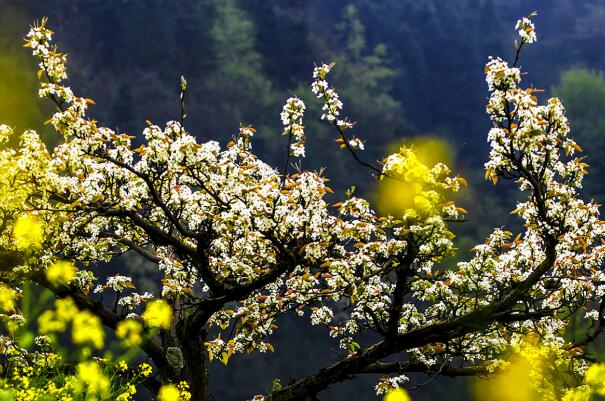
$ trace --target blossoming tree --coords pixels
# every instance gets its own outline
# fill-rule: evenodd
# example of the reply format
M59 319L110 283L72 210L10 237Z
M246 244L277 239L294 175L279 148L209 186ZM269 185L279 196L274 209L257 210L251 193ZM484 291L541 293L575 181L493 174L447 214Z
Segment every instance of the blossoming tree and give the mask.
M271 394L254 398L278 401L311 399L334 383L369 373L385 375L375 387L380 394L404 384L410 372L452 376L487 374L501 365L501 356L531 333L561 354L574 372L583 373L587 362L582 346L593 340L604 324L603 226L596 202L584 202L578 194L586 167L572 138L562 104L554 97L541 105L536 89L519 87L522 75L518 63L522 47L537 40L532 21L526 18L516 24L520 37L512 65L499 58L490 59L485 69L490 96L487 111L493 124L488 136L491 149L485 177L496 183L500 178L514 180L526 197L513 211L524 221L524 231L516 234L496 228L483 244L476 245L472 259L445 270L440 264L455 251L449 226L463 219L464 212L449 197L467 183L442 164L426 165L406 146L377 165L363 160L363 141L350 133L354 124L341 115L343 105L327 78L333 65L316 66L311 90L325 103L322 118L334 126L341 147L379 179L406 183L412 202L401 216L381 216L373 211L370 202L349 192L344 200L331 206L324 198L331 191L321 173L292 168L293 159L305 157L304 104L299 98L288 99L281 116L288 141L287 161L281 171L263 162L252 150L255 129L244 126L224 148L214 141L200 143L184 128L186 81L182 79L181 116L162 128L149 122L139 147L132 146L133 137L107 128L86 116L92 100L76 96L66 85L66 56L51 45L51 32L43 22L30 30L25 43L39 60L40 93L58 106L49 122L64 141L48 150L34 131L23 132L18 147L1 150L0 210L4 213L0 239L2 280L8 288L30 280L49 289L82 316L77 323L93 327L102 324L131 346L138 346L150 358L158 374L142 381L162 399L208 400L208 364L216 358L226 364L233 353L274 350L269 341L278 316L288 312L309 317L311 324L325 326L327 335L339 339L343 357L315 374L275 388ZM154 263L161 278L159 294L140 293L133 278L117 275L100 283L87 268L90 262L105 261L131 251ZM573 313L583 313L593 324L586 338L570 345L562 337ZM78 342L102 349L103 330ZM62 314L57 310L43 316L49 333ZM16 308L4 308L8 320L18 325L22 320ZM0 125L1 140L8 141L13 129ZM379 339L367 347L358 344L367 342L369 333L379 333ZM2 337L5 347L18 348L9 335ZM347 319L335 319L335 311L346 313Z

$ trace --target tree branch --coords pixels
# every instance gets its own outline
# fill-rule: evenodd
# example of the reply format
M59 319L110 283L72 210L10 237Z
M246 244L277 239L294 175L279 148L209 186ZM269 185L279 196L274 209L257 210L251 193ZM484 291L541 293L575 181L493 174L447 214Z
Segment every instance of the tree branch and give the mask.
M484 375L489 373L485 366L479 366L455 367L445 366L440 368L436 368L419 362L413 362L408 361L404 362L391 362L385 363L379 362L369 365L364 369L356 373L386 374L409 373L414 373L437 374L454 377L461 376L471 376Z
M518 301L526 296L528 291L553 265L556 259L555 241L547 238L545 253L546 257L534 271L522 282L500 301L483 307L458 318L417 329L393 338L387 338L359 352L355 355L339 361L313 375L307 377L282 388L273 395L273 401L292 401L298 399L306 394L316 394L334 383L348 379L354 374L375 363L381 359L406 349L415 348L437 342L446 342L452 339L461 337L469 333L481 331L508 315L508 321L523 320L527 318L527 314L519 314L515 315L511 309Z

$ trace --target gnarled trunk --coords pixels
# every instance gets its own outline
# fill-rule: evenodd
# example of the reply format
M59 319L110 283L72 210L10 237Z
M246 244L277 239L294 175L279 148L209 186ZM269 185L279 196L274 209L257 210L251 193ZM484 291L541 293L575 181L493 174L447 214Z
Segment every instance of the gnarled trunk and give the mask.
M205 331L197 335L186 335L181 338L181 345L183 356L184 366L182 372L182 378L189 384L191 395L191 401L208 401L208 366L209 362L207 352L204 346L206 338Z

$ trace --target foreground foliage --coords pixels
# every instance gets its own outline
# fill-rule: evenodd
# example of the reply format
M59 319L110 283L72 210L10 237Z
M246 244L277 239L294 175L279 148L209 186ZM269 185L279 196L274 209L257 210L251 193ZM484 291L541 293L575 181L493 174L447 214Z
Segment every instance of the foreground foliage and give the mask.
M187 81L181 80L181 116L162 128L149 122L138 147L132 143L140 138L116 132L87 117L92 100L76 96L66 85L66 56L50 45L52 33L43 23L31 29L26 44L40 61L40 96L48 98L58 107L49 122L64 141L49 151L34 131L21 133L19 146L1 151L0 209L4 215L0 241L7 335L2 337L3 348L13 364L7 385L19 400L21 389L50 393L45 380L22 381L21 377L44 377L44 369L67 368L65 378L51 384L76 397L130 399L140 383L164 400L208 400L208 363L216 358L226 365L234 353L275 351L269 340L279 316L292 312L326 328L326 334L339 340L341 357L318 373L281 386L278 380L271 394L254 396L254 400L306 400L333 384L361 374L383 373L376 392L395 399L408 396L392 389L404 385L411 371L435 375L488 375L506 367L504 355L523 348L528 335L539 339L536 349L547 349L570 378L556 383L556 395L580 385L590 357L581 348L594 340L604 325L603 222L599 220L597 203L583 201L578 194L587 166L577 154L582 150L569 136L569 127L562 104L556 97L539 104L536 88L520 89L521 74L518 62L522 47L537 40L532 21L526 17L516 24L520 37L512 65L499 58L490 58L485 70L490 95L487 111L494 125L487 136L492 150L486 166L486 180L513 179L526 197L513 211L524 223L525 230L517 235L499 228L474 249L474 256L453 269L442 268L444 260L455 253L450 225L463 221L465 212L451 198L467 182L442 163L427 166L410 147L405 146L378 165L363 160L364 140L351 133L355 125L342 115L343 103L327 79L335 65L320 65L314 69L312 91L324 104L322 118L335 127L340 147L381 180L405 187L400 214L382 216L374 212L369 202L349 190L345 199L330 206L325 195L332 192L321 172L306 171L292 162L306 155L305 104L296 96L287 100L281 115L288 143L285 167L280 171L263 162L251 151L256 129L244 126L223 149L217 142L200 143L184 128ZM17 309L18 285L34 282L57 294L56 306L38 318L41 349L19 343L17 332L24 319ZM132 277L117 275L98 281L88 265L106 260L131 251L153 263L161 277L160 293L141 292ZM104 327L114 331L124 345L140 347L154 365L131 366L107 353L102 358L94 357L107 348ZM68 328L80 354L74 372L49 349ZM592 322L586 337L570 343L563 338L568 324L580 312ZM4 143L14 132L4 124L0 129ZM588 375L585 388L594 382Z

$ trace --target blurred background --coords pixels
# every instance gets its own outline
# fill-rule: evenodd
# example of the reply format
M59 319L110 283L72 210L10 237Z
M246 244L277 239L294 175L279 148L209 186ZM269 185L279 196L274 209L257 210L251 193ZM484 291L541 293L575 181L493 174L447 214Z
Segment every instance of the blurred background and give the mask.
M179 116L180 75L188 80L186 127L201 141L217 140L225 145L242 124L253 124L259 132L254 144L257 154L272 165L281 166L285 158L286 138L282 136L279 114L286 99L295 94L306 101L307 157L302 161L303 168L316 170L324 166L339 199L350 185L355 185L359 194L375 199L376 183L370 172L355 164L348 154L338 149L335 132L319 120L321 103L314 98L309 87L314 63L337 62L331 80L345 104L344 113L356 122L355 135L367 141L363 156L370 161L379 161L401 142L425 144L469 181L469 187L458 201L469 212L468 221L455 229L461 258L496 225L515 230L517 222L509 214L518 195L514 187L505 183L496 187L483 181L483 165L488 155L486 136L490 123L483 110L488 96L482 69L489 55L512 58L515 20L537 9L538 44L526 47L520 64L527 73L524 84L547 90L543 96L560 96L567 108L574 136L586 151L590 170L585 189L586 196L605 200L605 77L605 0L284 0L0 0L0 121L16 127L17 132L31 127L40 131L51 146L59 141L44 123L53 107L37 99L36 63L21 43L30 23L47 16L61 50L68 53L69 84L77 95L95 99L92 114L102 125L138 136L148 119L159 125ZM285 318L273 341L276 354L233 357L226 368L214 363L211 376L213 400L244 400L271 387L272 378L280 377L283 382L306 375L338 357L337 344L329 341L324 328L311 327L306 320ZM413 377L409 387L414 400L470 400L468 379ZM373 390L377 377L364 377L338 385L322 394L320 400L378 400ZM108 266L97 267L103 272L129 271L153 290L153 270L137 259L124 257ZM454 266L455 258L442 268Z

